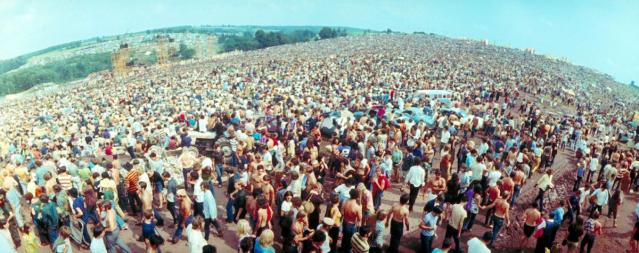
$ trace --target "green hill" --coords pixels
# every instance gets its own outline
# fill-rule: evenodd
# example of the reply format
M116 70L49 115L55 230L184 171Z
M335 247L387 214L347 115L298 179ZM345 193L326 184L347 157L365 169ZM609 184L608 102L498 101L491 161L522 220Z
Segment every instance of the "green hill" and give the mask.
M252 50L279 45L340 36L362 34L373 31L348 27L287 26L182 26L154 29L132 33L86 39L53 46L27 54L4 60L0 60L0 96L24 91L39 84L51 82L61 83L84 78L92 73L111 69L111 54L120 47L121 43L127 43L132 49L128 65L143 65L154 64L157 60L157 52L156 39L158 35L168 35L171 39L169 46L174 49L170 54L171 60L176 60L202 57L204 50L207 55L236 50ZM215 36L216 40L211 42L208 35ZM214 52L208 52L212 46Z

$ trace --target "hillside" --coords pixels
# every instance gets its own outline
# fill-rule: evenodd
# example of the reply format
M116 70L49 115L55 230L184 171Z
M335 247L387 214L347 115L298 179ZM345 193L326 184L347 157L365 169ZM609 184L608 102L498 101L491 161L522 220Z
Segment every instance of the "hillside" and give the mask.
M207 58L218 53L236 50L251 50L283 44L302 42L317 39L323 27L317 26L180 26L176 27L161 28L120 35L98 37L61 44L9 59L0 60L0 96L20 92L42 83L53 82L65 82L83 78L92 73L111 69L112 53L118 49L125 42L132 51L126 65L151 65L157 63L158 43L158 36L166 36L171 39L166 43L171 60L176 60L194 58ZM340 31L342 35L351 34L360 34L368 32L362 29L346 27L332 27L336 31ZM260 30L264 31L264 38L256 38L255 33Z

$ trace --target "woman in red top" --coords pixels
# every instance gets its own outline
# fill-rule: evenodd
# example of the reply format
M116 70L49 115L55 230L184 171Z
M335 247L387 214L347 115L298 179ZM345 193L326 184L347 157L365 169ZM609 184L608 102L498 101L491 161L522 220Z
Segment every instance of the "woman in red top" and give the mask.
M376 211L377 210L378 210L380 206L384 191L390 186L390 183L386 175L383 174L380 168L377 168L375 177L374 177L372 181L373 189L372 196L373 194L373 205Z
M106 157L107 156L112 156L113 154L113 148L111 143L109 142L108 141L105 145L104 149Z

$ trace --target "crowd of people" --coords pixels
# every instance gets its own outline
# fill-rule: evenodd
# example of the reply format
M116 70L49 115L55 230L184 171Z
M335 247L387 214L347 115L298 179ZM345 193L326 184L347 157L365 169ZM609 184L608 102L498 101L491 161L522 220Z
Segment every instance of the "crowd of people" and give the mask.
M615 223L625 194L632 194L639 186L639 150L618 140L628 134L634 144L635 129L630 129L625 122L635 101L627 100L623 107L614 101L633 97L625 88L592 71L517 50L430 35L377 35L342 38L276 47L203 62L138 68L119 78L103 72L78 85L63 87L57 91L3 102L0 120L0 248L13 252L20 248L29 253L48 247L54 252L134 252L129 245L142 244L146 252L159 252L170 244L186 244L189 252L220 252L210 239L234 228L237 239L230 246L240 252L471 252L487 252L498 248L503 228L522 223L519 249L533 247L536 253L563 246L572 252L590 252L603 227L599 217L605 212ZM549 192L555 189L556 175L572 177L569 195L549 200ZM449 89L449 101L434 97L415 96L417 90ZM403 112L412 108L429 112L433 125ZM535 187L535 201L524 201L521 190L528 185ZM420 244L406 244L403 236L416 228ZM637 252L639 221L629 239L632 252ZM122 230L134 230L140 230L134 243L121 236ZM587 89L593 96L572 86L595 81L601 84ZM560 245L556 237L561 229L568 232ZM577 89L577 94L565 95L565 88ZM567 166L557 167L556 159L565 159ZM481 229L475 224L480 215L485 220ZM521 218L512 214L516 208L523 210ZM462 234L472 235L462 243ZM160 231L172 234L166 239Z

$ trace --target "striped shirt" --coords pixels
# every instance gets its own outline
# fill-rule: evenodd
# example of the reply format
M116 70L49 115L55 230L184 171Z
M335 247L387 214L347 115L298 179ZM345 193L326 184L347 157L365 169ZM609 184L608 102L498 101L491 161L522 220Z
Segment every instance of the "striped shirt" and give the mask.
M135 168L130 170L125 178L125 184L127 187L127 191L130 192L137 192L138 188L138 183L140 175L140 174Z
M72 188L73 187L72 182L72 177L69 175L65 173L66 174L59 174L57 178L58 182L63 190L68 190Z
M357 234L354 234L351 240L352 248L352 252L355 253L368 253L370 249L370 247L368 242L366 238L361 237L359 233L355 233Z

